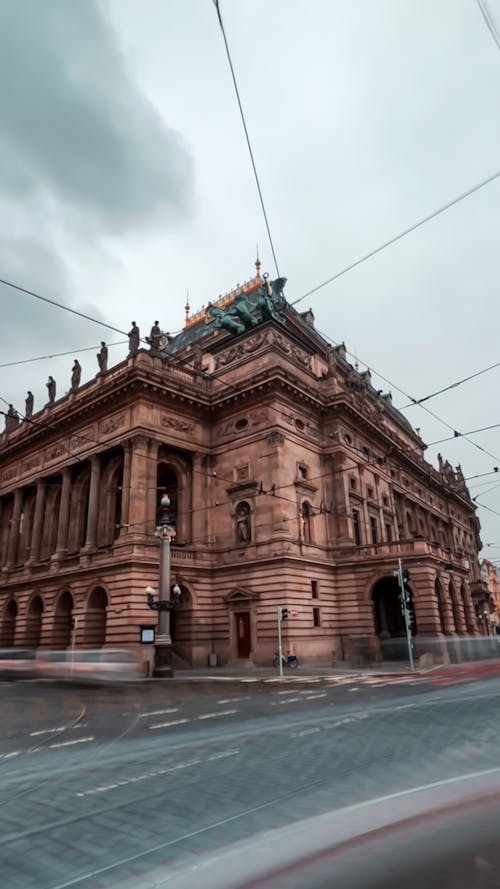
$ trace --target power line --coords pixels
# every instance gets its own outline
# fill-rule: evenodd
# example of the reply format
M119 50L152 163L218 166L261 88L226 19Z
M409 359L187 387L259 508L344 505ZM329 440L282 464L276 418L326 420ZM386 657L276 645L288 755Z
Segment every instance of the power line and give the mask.
M500 170L493 174L470 189L458 196L412 225L396 236L390 239L333 275L308 291L300 297L291 303L292 307L313 294L376 255L425 224L430 221L500 177Z
M494 467L492 471L478 474L468 477L467 476L464 480L466 481L491 475L499 472L499 467Z
M500 366L500 362L496 362L480 371L472 374L462 379L437 390L422 398L418 399L413 399L408 403L397 409L402 410L412 406L419 405L441 394L455 388Z
M225 46L226 52L236 96L249 153L259 197L272 254L276 270L277 275L279 278L279 269L267 214L254 157L248 130L243 109L238 86L228 43L219 5L219 0L213 0Z
M486 489L488 490L478 493L473 499L476 503L480 497L483 497L500 487L500 484L496 484Z
M476 434L484 431L488 431L500 427L500 423L496 423L485 427L481 427L477 429L472 430L466 433L461 433L454 429L454 435L429 443L428 446L430 447L458 438L463 438L469 435Z
M100 344L97 346L88 347L47 355L0 364L0 369L3 368L17 366L29 363L33 363L39 361L83 353L84 352L93 351L99 348ZM112 343L106 343L106 346L110 348L114 346L126 344L127 340L123 340Z
M122 335L127 336L126 332L91 316L42 295L36 292L23 287L5 279L0 278L0 283L19 292L29 295L52 306L57 307L86 320L104 327Z
M457 433L453 426L435 413L424 404L417 405L427 413L451 431L453 432L452 438L461 437L478 450L500 462L500 457L487 450L482 446L467 437L469 433ZM377 376L386 383L393 389L403 395L413 403L419 403L412 396L398 386L374 367L363 360L360 361ZM329 343L337 346L339 345L326 334L318 329L318 333ZM346 349L346 354L357 360L357 356Z
M486 25L492 37L495 42L498 49L500 50L500 38L497 33L493 22L488 11L483 2L483 0L477 0L477 4L480 10Z

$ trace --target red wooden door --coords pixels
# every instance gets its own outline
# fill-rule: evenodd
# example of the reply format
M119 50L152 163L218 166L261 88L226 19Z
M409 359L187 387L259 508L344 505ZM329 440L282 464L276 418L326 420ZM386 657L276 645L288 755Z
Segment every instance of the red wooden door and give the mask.
M249 658L251 650L251 635L250 612L235 612L237 645L237 658Z

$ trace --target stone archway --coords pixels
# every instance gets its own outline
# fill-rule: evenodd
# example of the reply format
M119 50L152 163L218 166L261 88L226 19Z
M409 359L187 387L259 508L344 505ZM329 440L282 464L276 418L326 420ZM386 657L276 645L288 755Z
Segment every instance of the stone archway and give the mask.
M378 580L373 587L372 596L375 631L380 640L383 657L388 660L406 659L407 655L406 630L404 617L401 608L400 590L397 578L393 576L387 576ZM412 635L416 635L417 630L411 590L408 589L410 597L410 608Z
M37 649L40 645L44 607L42 597L36 594L31 600L27 611L24 640L25 647L32 649Z
M105 645L106 635L108 597L105 590L101 587L97 587L92 590L87 601L85 616L84 633L84 646L91 648L99 648Z
M15 642L16 626L18 611L18 607L16 602L14 599L10 599L6 604L3 612L2 621L0 629L0 648L5 648L14 646Z
M67 648L71 645L71 641L73 624L73 616L74 602L73 597L69 591L64 591L59 597L56 603L54 615L52 642L53 647L57 650L62 650Z

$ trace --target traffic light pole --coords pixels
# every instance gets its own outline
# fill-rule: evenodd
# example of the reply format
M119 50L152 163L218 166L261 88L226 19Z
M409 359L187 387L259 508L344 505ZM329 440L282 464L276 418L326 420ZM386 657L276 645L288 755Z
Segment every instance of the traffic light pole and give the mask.
M402 613L404 617L408 650L408 654L410 670L414 671L414 663L411 630L411 621L409 607L409 596L405 586L403 571L402 560L398 559L398 569L396 573L400 590L401 606Z
M282 608L278 606L277 612L278 634L278 650L279 668L279 672L280 678L283 678L283 668L282 645L282 634L281 630L282 616Z

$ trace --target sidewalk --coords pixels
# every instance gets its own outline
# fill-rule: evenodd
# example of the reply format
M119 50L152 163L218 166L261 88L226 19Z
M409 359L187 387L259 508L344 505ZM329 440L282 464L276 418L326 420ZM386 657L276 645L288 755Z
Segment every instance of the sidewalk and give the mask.
M477 677L500 674L500 658L481 661L463 661L458 663L438 664L427 667L417 667L412 672L406 662L386 662L368 666L359 666L349 665L335 666L318 664L301 666L295 670L283 668L283 681L307 682L326 681L346 681L372 678L381 680L416 679L435 679L447 677L459 679L469 675ZM267 683L280 681L279 668L252 666L239 669L233 665L230 667L220 667L186 670L175 670L174 681L201 682Z

